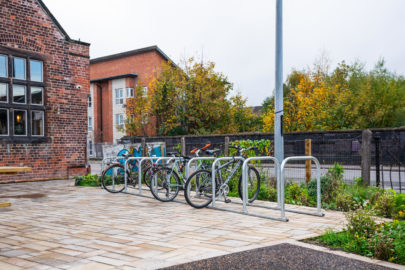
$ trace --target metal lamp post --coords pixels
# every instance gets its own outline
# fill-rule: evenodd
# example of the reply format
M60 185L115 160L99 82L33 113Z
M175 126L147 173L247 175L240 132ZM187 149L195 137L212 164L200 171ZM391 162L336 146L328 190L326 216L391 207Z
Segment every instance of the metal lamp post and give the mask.
M274 119L275 123L274 128L274 138L275 156L281 164L284 158L284 151L283 128L283 44L282 21L282 0L276 0L276 57L275 94L275 115Z

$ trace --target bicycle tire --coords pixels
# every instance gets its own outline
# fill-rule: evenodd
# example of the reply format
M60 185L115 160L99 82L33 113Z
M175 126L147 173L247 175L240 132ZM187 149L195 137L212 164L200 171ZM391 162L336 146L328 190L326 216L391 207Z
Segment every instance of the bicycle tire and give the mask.
M207 170L199 170L190 175L190 176L187 180L185 186L184 192L185 198L188 204L193 207L198 209L206 207L212 202L212 175L211 171ZM216 190L218 190L218 185L216 185Z
M125 179L124 170L125 170L123 165L118 163L116 163L107 167L102 173L101 179L101 183L104 189L111 193L118 193L123 191L125 187Z
M251 203L257 198L258 194L259 194L261 181L259 171L258 173L257 169L252 166L249 166L248 173L248 198L248 202ZM238 190L239 196L243 201L242 184L242 174L239 179L238 186ZM249 190L249 185L254 188L252 189L254 190ZM252 174L255 179L251 178ZM253 195L249 196L251 193Z
M161 167L161 168L154 170L151 176L151 182L150 189L154 197L158 200L164 202L168 202L174 200L177 196L179 192L180 184L179 177L176 172L171 169L167 167ZM169 184L167 181L167 176L169 176Z
M153 168L154 167L150 166L146 168L143 173L143 181L150 189L150 180L153 173Z

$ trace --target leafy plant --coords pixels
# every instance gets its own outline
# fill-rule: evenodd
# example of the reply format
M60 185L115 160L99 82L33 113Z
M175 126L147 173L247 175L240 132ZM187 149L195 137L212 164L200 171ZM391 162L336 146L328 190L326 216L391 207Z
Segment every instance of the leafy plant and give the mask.
M377 227L376 221L374 216L373 215L374 213L368 210L362 209L357 209L357 210L346 213L346 218L348 223L346 226L346 228L349 233L356 234L356 233L361 236L368 237L372 235L376 229Z
M73 177L75 178L75 185L78 186L87 186L96 187L101 185L101 184L99 180L99 176L95 174L90 174L86 175Z
M395 207L394 197L391 192L386 192L381 195L380 195L375 203L374 207L377 213L378 214L385 217L389 218L392 217L393 212Z

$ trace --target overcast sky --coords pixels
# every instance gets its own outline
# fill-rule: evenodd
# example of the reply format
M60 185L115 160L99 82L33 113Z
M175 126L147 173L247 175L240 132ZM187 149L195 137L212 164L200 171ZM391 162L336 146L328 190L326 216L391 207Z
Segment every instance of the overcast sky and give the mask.
M43 0L53 14L72 38L91 43L90 52L92 58L108 55L153 45L158 45L173 61L178 62L185 57L195 56L216 62L216 70L225 74L234 85L235 92L240 91L248 100L248 105L260 105L266 96L271 96L274 88L275 17L275 0L116 0ZM331 61L331 68L344 59L349 63L359 60L367 64L366 68L371 68L379 58L384 57L390 69L400 74L405 74L405 0L284 0L284 79L293 68L302 69L312 65L323 52Z

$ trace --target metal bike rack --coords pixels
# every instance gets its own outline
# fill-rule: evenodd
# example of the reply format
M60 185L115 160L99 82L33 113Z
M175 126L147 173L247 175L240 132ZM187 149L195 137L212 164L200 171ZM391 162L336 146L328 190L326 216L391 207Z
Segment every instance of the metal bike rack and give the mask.
M123 159L124 157L119 156L115 156L113 157L109 157L103 158L102 162L101 163L101 170L103 171L105 168L105 164L109 161L117 161L119 159Z
M280 201L281 211L286 211L300 214L304 214L318 216L324 216L324 213L322 213L321 206L321 192L320 169L320 164L317 158L316 158L312 156L296 156L294 157L289 157L283 160L281 164L280 176L281 182L281 199ZM292 209L285 209L284 196L285 183L284 179L284 175L285 167L287 163L287 162L295 160L293 161L298 161L313 160L316 165L316 169L317 191L317 213L296 210Z
M248 175L248 165L251 161L258 160L270 160L274 162L276 178L278 183L284 180L279 176L280 168L280 164L278 160L274 157L268 156L263 156L259 157L255 157L247 158L244 162L242 166L242 184L243 210L242 210L244 214L252 215L257 217L261 217L271 219L287 222L289 220L285 216L285 208L280 206L282 201L278 200L278 207L273 207L261 205L254 205L248 202L248 185L247 181ZM251 206L276 210L280 210L280 218L275 217L259 215L250 213L247 210L247 205ZM279 193L279 189L277 194L282 193L280 197L284 197L284 189ZM284 185L282 184L277 186Z
M194 161L203 160L214 160L217 158L215 157L195 157L193 158L192 158L187 162L185 170L185 175L188 179L190 176L190 166Z
M159 160L157 159L164 160L170 160L174 158L172 157L130 157L125 161L124 168L124 169L126 173L128 166L128 162L131 160L139 160L138 169L138 185L139 195L142 195L142 183L141 185L142 179L142 163L146 160ZM127 192L127 184L128 186L127 179L127 174L125 173L124 180L125 185L124 192Z
M215 193L216 185L215 181L216 167L215 169L216 164L220 161L231 160L244 160L244 158L240 157L221 157L223 158L219 158L215 159L212 165L212 197L211 208L222 210L230 211L233 212L233 210L226 209L217 207L216 208L215 203L216 191Z

